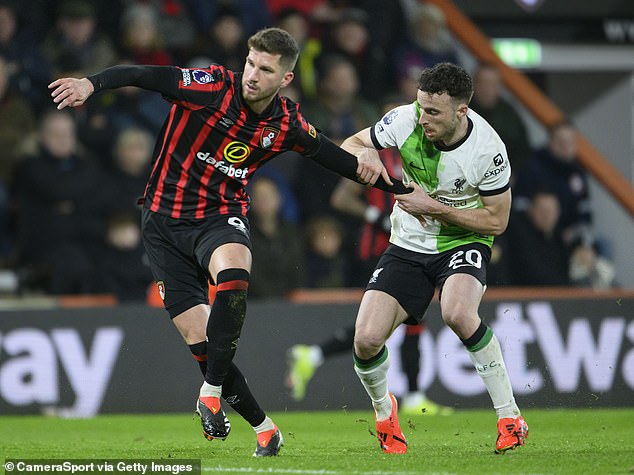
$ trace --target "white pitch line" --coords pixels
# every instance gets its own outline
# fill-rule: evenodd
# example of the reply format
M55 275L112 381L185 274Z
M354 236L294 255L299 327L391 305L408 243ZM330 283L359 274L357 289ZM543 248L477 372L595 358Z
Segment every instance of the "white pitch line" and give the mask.
M339 475L340 472L329 470L311 470L289 469L262 468L242 467L203 467L202 469L205 471L227 473L269 473L292 474L315 475Z
M293 469L271 468L235 467L224 467L219 466L215 467L201 467L201 471L221 473L245 473L268 474L287 474L310 475L459 475L453 472L431 472L409 471L344 471L321 469ZM552 475L548 473L535 472L533 473L528 473L525 475ZM491 475L504 475L494 471Z
M202 467L203 471L222 473L251 473L274 474L287 474L310 475L409 475L420 474L420 472L388 471L341 471L321 469L320 470L312 469L293 469L271 468L236 467ZM433 472L426 475L455 475L455 474L444 472Z

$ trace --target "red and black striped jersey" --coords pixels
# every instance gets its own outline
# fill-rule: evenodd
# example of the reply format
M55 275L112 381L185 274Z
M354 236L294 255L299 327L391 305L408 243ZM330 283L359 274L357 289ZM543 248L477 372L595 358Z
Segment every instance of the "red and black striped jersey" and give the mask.
M173 104L158 137L154 151L153 164L144 195L144 206L152 211L173 217L201 219L211 215L233 213L246 215L250 202L244 187L257 169L269 160L286 151L294 151L312 158L320 148L321 136L301 115L299 105L287 98L276 96L266 112L260 115L253 112L242 99L241 73L233 72L218 64L202 69L169 68L173 71L155 89Z
M382 255L389 245L390 233L384 230L383 228L372 223L365 223L361 231L359 250L359 258L363 261L374 259ZM367 187L364 192L365 200L367 204L376 208L380 211L382 216L391 212L395 202L394 194L386 192L380 189L373 187ZM402 164L400 154L398 148L387 148L379 151L380 158L390 175L398 179L402 179Z

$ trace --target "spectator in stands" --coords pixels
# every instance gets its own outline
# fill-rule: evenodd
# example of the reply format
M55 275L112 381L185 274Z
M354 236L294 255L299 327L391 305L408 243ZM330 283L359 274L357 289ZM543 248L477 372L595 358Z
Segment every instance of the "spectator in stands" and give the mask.
M339 142L356 130L367 127L377 115L376 107L371 103L360 97L360 79L354 66L345 56L333 54L324 57L320 60L319 69L318 98L313 101L305 101L304 109L311 118L314 124L318 127L334 141Z
M295 175L291 173L297 164L285 165L289 161L303 160L303 157L295 152L287 152L281 156L280 160L270 161L258 171L258 176L268 178L274 182L282 198L282 203L280 211L282 219L291 223L296 224L301 221L299 203L293 187Z
M310 28L310 24L306 16L298 10L289 8L281 11L276 18L276 26L289 32L297 42L300 48L300 55L294 71L295 75L294 84L299 87L300 97L307 100L316 98L317 92L317 71L316 60L319 56L322 50L321 40L311 34ZM288 94L287 90L284 94Z
M20 156L23 142L35 129L35 115L29 103L17 92L12 91L9 87L8 63L0 55L0 182L7 184L12 180L14 167Z
M436 6L428 3L418 2L413 11L407 26L408 35L406 40L397 47L394 56L394 69L397 75L397 82L409 78L418 77L417 73L438 63L444 62L459 63L453 43L452 36L447 28L443 12Z
M263 175L259 175L251 181L251 208L249 218L251 226L250 232L253 251L253 263L250 281L250 295L255 298L285 297L292 290L301 286L303 269L298 265L302 260L302 252L300 234L296 226L283 218L281 213L282 207L282 196L274 180Z
M91 251L103 235L103 220L96 193L103 184L103 175L94 163L82 153L76 137L75 125L72 115L65 111L54 110L45 114L41 120L38 147L34 155L20 162L16 170L13 190L16 202L18 262L25 279L26 288L55 294L82 293L88 291L89 276L93 271Z
M44 40L47 34L53 26L59 13L60 5L67 0L30 0L26 2L18 0L7 0L14 2L18 7L18 16L25 28L28 28L30 34L35 41L39 44ZM121 15L126 5L132 1L137 0L84 0L90 3L93 8L99 23L99 30L113 41L119 33Z
M95 293L112 293L122 301L142 301L146 299L148 286L153 282L144 248L141 242L141 213L138 201L143 194L149 171L154 139L147 130L132 127L121 131L117 137L111 162L105 172L101 192L101 201L106 217L105 235L96 245L93 258L95 270L91 291Z
M136 214L140 220L140 208L137 201L143 194L149 172L154 142L152 135L147 130L132 127L122 131L118 136L115 143L112 162L106 172L105 184L100 188L103 192L104 207L113 212L124 211L131 214Z
M317 101L305 101L303 109L314 125L320 129L336 143L340 143L344 138L358 130L368 127L378 115L373 105L359 96L359 80L352 64L343 55L326 56L320 63L319 95ZM314 196L321 195L329 196L335 188L339 177L335 176L319 165L310 161L302 160L299 164L299 176L311 176L310 181L302 180L296 191L299 200L302 218L304 221L310 217L328 214L339 220L344 238L345 259L349 260L353 259L354 253L353 244L358 231L352 221L341 215L336 215L327 200L315 200ZM346 264L345 269L351 269Z
M525 161L531 153L531 149L528 138L527 130L524 122L512 104L503 97L503 85L499 70L492 64L480 64L474 74L474 95L471 102L470 107L484 117L498 133L506 146L509 160L514 171L520 170Z
M593 231L588 178L586 172L577 161L577 129L570 121L564 120L550 128L548 146L539 150L531 160L519 171L515 188L514 209L523 210L526 205L526 197L537 183L544 183L557 194L561 208L560 226L563 238L570 260L569 278L574 285L600 289L615 286L615 276L614 265L610 260L609 239L603 236L596 236Z
M32 107L39 108L48 102L47 85L50 81L50 66L39 51L36 43L32 37L25 29L19 26L17 13L16 4L5 1L0 4L0 54L6 62L6 73L9 79L9 90L20 94L29 101Z
M615 277L615 269L613 264L610 260L598 253L594 246L584 245L579 245L573 252L570 261L570 278L573 284L580 287L588 287L597 290L602 290L611 288L616 286Z
M198 0L182 0L189 13L189 15L196 27L198 34L204 34L209 31L210 26L215 22L218 16L224 8L228 7L234 9L240 16L240 21L244 28L246 38L259 30L268 26L272 23L269 10L265 2L261 0L224 0L220 1Z
M330 215L312 216L305 226L306 245L305 260L305 283L308 288L331 288L346 287L348 272L347 266L348 262L343 249L344 237L342 228L339 222Z
M133 87L124 87L119 89L106 91L81 107L74 110L74 116L77 124L78 136L83 144L92 155L100 161L105 168L112 168L113 138L130 128L146 130L150 132L158 132L163 124L162 117L169 112L170 105L159 96L148 91Z
M65 0L60 4L56 25L48 33L42 45L43 54L51 64L53 77L68 76L87 76L114 64L117 58L116 52L111 39L101 34L97 29L97 19L95 7L88 0Z
M577 130L571 122L565 120L554 125L549 131L549 138L547 146L538 150L535 154L517 174L516 183L514 187L514 210L523 211L527 209L530 198L534 191L537 184L542 184L557 193L561 210L560 225L566 245L570 248L575 247L579 243L592 244L593 240L591 229L592 215L590 205L589 187L587 174L577 160Z
M418 89L418 80L424 68L415 62L401 65L397 75L397 79L396 83L397 87L397 93L405 97L412 98L412 102L415 100Z
M123 87L118 89L106 91L95 98L96 102L93 106L95 110L112 129L115 134L119 133L127 128L134 127L146 129L154 134L159 132L163 124L163 119L170 111L170 104L160 96L150 91L134 87ZM90 108L91 104L89 103L84 106Z
M87 103L83 107L75 109L73 116L76 124L78 138L87 153L99 161L100 164L107 166L111 160L111 156L113 143L113 139L117 134L118 128L125 124L113 122L110 118L110 111L115 105L115 95L104 95L92 103Z
M357 6L365 11L368 15L368 26L370 33L370 40L373 47L379 49L382 53L387 62L391 65L391 58L396 48L406 40L407 36L407 18L402 0L387 2L383 0L359 0L354 2L347 2ZM392 78L386 74L387 87L391 86L391 82ZM413 0L418 3L419 0Z
M337 19L331 26L328 33L324 39L324 44L322 57L329 58L334 54L345 57L354 67L358 78L360 78L358 93L367 100L377 101L385 94L386 84L386 58L384 52L378 47L372 44L368 25L369 17L365 11L355 8L347 8L338 13Z
M244 59L248 53L246 42L245 31L240 13L237 9L229 7L225 7L218 10L215 18L204 35L201 34L188 55L193 58L202 57L210 58L211 62L224 65L232 70L240 71L244 63Z
M277 18L283 11L290 8L301 12L313 24L325 24L330 23L336 20L338 16L338 12L330 0L266 0L266 4L270 13L273 18Z
M95 270L92 274L92 293L112 293L121 301L133 301L142 302L146 300L148 287L153 280L149 265L141 240L140 220L139 212L132 213L127 210L111 213L108 219L104 238L96 247L93 255Z
M121 35L120 40L121 56L135 64L164 65L173 64L173 58L164 47L165 40L159 26L157 13L150 5L137 3L129 6L124 13L121 20Z
M307 116L311 117L312 123L336 143L340 143L344 138L358 130L369 126L377 115L373 105L359 97L359 79L352 64L344 56L335 55L324 58L320 63L319 94L316 101L304 101L303 110ZM311 180L307 182L303 181L296 191L300 204L301 211L304 218L312 215L327 214L333 212L327 201L314 199L315 193L324 193L327 197L332 193L338 181L338 177L334 176L322 167L309 161L303 160L299 165L299 174L303 176L312 176Z
M124 87L119 89L106 91L81 107L74 110L74 115L77 125L78 137L91 155L98 159L104 168L112 168L113 138L118 136L123 132L132 128L158 133L163 124L162 118L169 112L170 104L152 92L133 87Z
M160 118L168 114L170 107L169 103L163 100L159 100L160 97L146 90L139 90L139 88L129 87L125 87L117 90L114 94L118 94L116 101L117 107L109 110L113 122L121 127L125 124L125 127L135 125L141 128L145 128L153 132L159 131L162 126L162 122Z
M533 190L528 207L524 212L514 213L512 217L507 231L508 237L508 260L510 268L510 277L512 285L529 286L570 285L568 273L569 265L569 251L563 240L558 224L561 216L559 200L555 192L546 187Z
M124 0L129 4L139 4L149 6L155 13L158 18L158 23L161 37L165 42L163 46L173 56L180 59L183 52L188 50L195 38L196 32L196 27L191 15L189 5L193 0ZM220 3L218 2L206 2L209 3Z

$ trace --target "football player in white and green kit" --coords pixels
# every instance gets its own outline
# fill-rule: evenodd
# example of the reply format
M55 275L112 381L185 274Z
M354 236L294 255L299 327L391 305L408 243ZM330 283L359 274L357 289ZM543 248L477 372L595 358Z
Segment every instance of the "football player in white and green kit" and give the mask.
M374 126L361 131L344 141L341 147L358 156L378 158L376 150L398 146L402 160L403 182L414 190L411 194L399 195L391 215L391 244L381 258L366 288L356 320L354 351L355 370L371 399L375 410L377 434L382 451L390 453L405 453L408 445L398 423L396 400L388 390L387 375L389 357L385 341L400 324L413 324L422 320L436 288L440 289L441 317L463 342L491 397L498 419L497 454L522 445L529 432L516 404L499 343L492 331L479 317L478 308L486 286L486 269L494 236L503 233L508 223L511 204L510 167L504 144L491 126L468 106L473 93L472 79L463 68L449 63L442 63L421 72L416 102L391 110Z

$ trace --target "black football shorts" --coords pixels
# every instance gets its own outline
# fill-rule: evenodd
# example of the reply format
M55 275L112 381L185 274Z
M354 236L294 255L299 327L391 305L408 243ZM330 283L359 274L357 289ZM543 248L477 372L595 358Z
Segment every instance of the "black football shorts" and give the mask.
M208 268L212 252L221 245L228 243L241 243L251 249L248 219L240 215L220 215L202 219L176 219L144 209L142 215L142 231L143 243L147 253L152 273L165 307L171 318L198 304L209 304L208 291L211 279Z
M489 247L481 243L473 243L460 246L438 254L425 254L413 251L391 244L381 257L365 289L382 291L394 297L409 315L406 324L414 325L423 321L424 315L433 297L437 286L442 293L442 286L448 277L457 273L466 273L474 276L484 285L486 285L486 268L490 258L491 252Z

